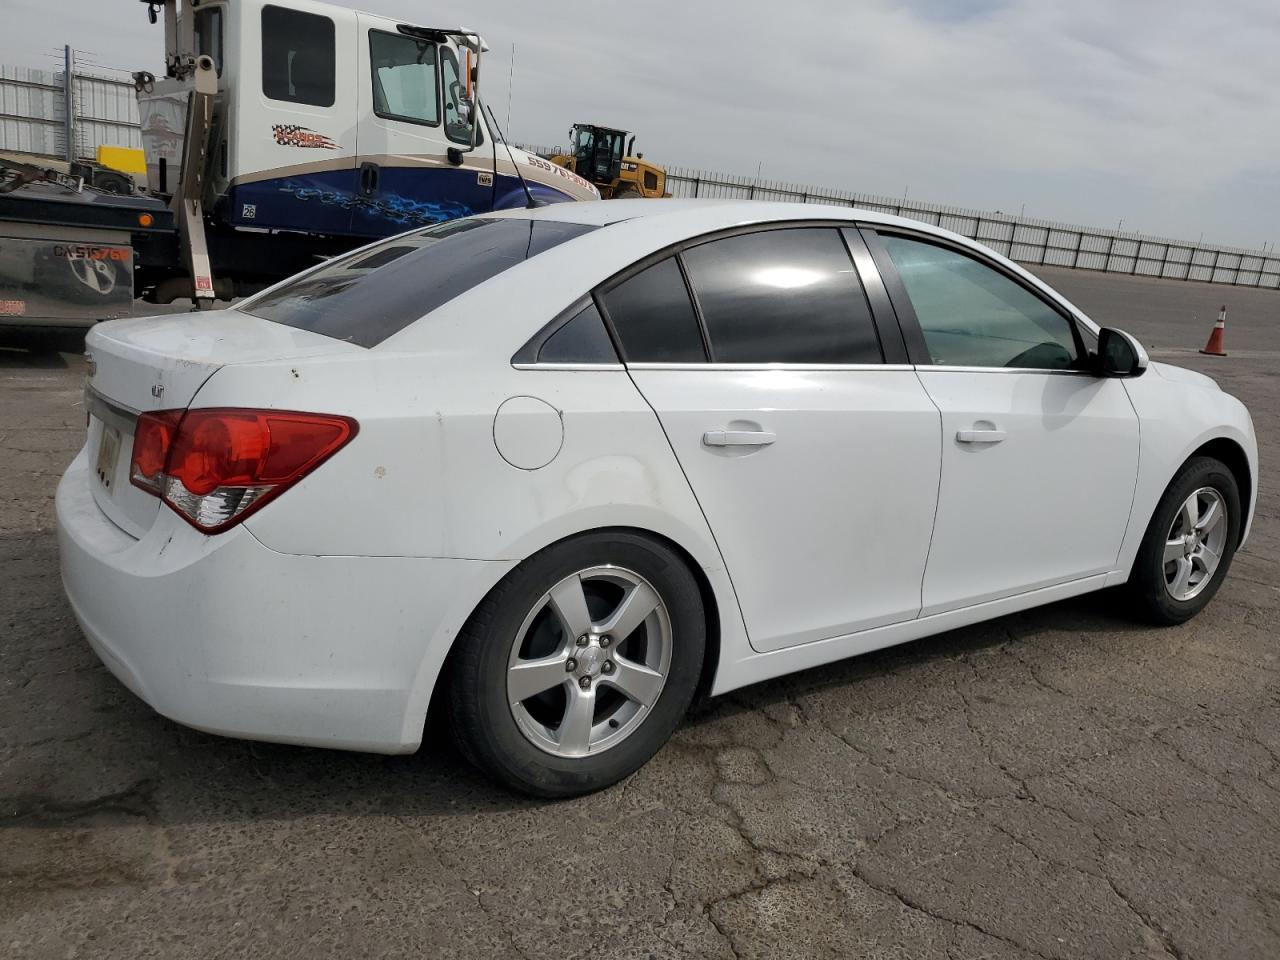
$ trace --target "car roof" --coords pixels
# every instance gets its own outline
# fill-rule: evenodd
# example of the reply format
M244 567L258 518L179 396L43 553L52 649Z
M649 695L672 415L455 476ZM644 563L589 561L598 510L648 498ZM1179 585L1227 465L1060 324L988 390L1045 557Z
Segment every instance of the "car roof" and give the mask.
M696 218L702 225L720 220L725 227L743 224L810 219L854 220L916 228L962 240L966 239L923 222L856 207L828 204L722 199L667 198L659 199L639 198L558 203L529 209L522 208L481 215L540 219L602 227L627 221L674 222Z

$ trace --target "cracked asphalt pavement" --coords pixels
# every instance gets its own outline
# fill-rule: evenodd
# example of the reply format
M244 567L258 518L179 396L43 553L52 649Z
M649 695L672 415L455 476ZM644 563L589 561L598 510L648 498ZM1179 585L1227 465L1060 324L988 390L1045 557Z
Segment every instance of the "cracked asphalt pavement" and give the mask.
M1194 622L1171 630L1136 625L1112 595L1084 597L764 684L701 705L657 758L625 783L587 799L545 804L505 794L464 766L433 723L419 755L393 758L238 742L191 732L154 714L108 674L84 643L60 590L52 512L54 483L83 440L80 357L0 348L0 955L15 958L393 957L1044 958L1259 958L1280 957L1280 566L1275 444L1280 437L1280 293L1045 270L1044 274L1096 318L1136 332L1157 357L1209 372L1251 406L1262 448L1261 500L1252 537L1215 602ZM1229 304L1226 360L1198 355L1220 303Z

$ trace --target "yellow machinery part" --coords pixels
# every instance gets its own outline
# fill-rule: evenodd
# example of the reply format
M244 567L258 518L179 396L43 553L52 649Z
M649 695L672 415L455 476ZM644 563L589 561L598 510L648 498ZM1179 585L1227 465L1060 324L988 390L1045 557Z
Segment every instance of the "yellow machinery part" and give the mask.
M98 164L104 167L131 175L146 176L145 153L140 149L116 146L98 145L95 158Z

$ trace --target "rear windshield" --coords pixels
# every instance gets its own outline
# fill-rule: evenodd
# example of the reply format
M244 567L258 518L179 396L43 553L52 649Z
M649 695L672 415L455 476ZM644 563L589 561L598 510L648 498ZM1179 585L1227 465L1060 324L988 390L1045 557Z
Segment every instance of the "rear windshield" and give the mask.
M441 305L507 269L553 247L597 228L585 225L531 219L471 218L451 221L395 238L336 260L315 271L254 298L239 308L250 315L372 348Z

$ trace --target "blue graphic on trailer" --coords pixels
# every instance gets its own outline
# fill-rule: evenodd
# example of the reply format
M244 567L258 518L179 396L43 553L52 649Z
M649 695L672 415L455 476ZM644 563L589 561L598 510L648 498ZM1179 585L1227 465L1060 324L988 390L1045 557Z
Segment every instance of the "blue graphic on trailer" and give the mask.
M237 185L229 192L220 211L224 220L235 226L264 228L332 235L377 238L452 219L493 210L523 207L527 201L517 177L499 175L482 185L475 170L415 167L380 167L375 190L361 190L360 170L352 169L319 172ZM540 202L555 203L573 199L558 190L536 182L529 182L530 191Z

